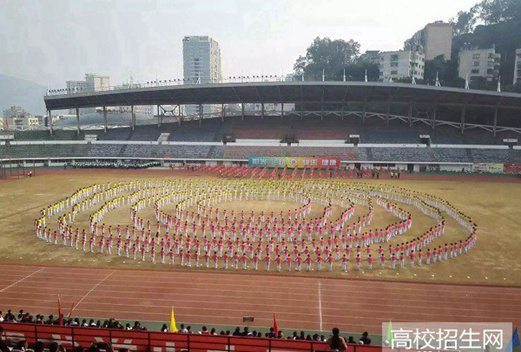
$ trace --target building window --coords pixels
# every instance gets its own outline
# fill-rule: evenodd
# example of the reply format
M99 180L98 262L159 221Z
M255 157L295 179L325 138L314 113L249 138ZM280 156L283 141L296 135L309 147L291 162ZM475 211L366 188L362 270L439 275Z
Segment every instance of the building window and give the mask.
M471 72L473 74L479 74L479 69L472 69Z
M479 59L480 58L480 54L478 52L477 54L473 54L473 57L471 58L475 59Z
M391 62L390 66L393 67L398 67L398 63L396 62Z
M391 61L397 61L399 59L399 55L395 54L394 54L392 55L391 56Z
M396 70L392 70L391 73L391 75L397 75L398 73L398 71Z
M480 66L480 62L478 61L474 61L473 64L474 67Z

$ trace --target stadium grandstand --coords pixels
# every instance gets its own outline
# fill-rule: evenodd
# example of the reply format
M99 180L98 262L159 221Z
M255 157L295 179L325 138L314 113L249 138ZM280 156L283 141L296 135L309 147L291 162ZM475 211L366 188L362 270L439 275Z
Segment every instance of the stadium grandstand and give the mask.
M47 131L18 131L4 134L0 143L1 156L16 163L26 161L49 166L57 166L78 161L106 161L129 160L167 163L216 162L246 163L251 155L269 157L328 156L339 157L344 166L352 168L379 166L395 167L410 171L482 171L475 165L490 163L521 164L521 147L518 142L521 125L518 118L521 107L521 94L391 83L337 82L265 82L149 87L114 91L50 94L44 98L50 116L56 109L77 109L77 126L57 130L50 118ZM133 104L157 106L157 115L153 118L136 120L135 114L131 113L128 126L123 127L120 120L116 127L110 128L106 109L111 106L130 105L133 111ZM192 116L182 116L183 106L188 104L217 104L222 111ZM81 126L80 108L98 107L98 125ZM167 114L163 104L177 107L177 113ZM262 107L255 111L244 110L249 103ZM264 104L279 107L268 112ZM284 111L285 104L295 106L290 111Z

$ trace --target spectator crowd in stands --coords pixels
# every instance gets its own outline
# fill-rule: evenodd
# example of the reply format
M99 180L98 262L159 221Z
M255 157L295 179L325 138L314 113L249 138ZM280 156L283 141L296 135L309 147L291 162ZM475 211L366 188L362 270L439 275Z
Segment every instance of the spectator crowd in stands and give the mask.
M139 321L135 321L133 325L127 323L124 325L115 318L111 318L102 322L101 320L73 318L60 318L51 314L47 318L43 315L38 314L34 316L24 310L20 310L17 314L8 309L4 315L0 310L0 322L7 322L37 324L58 325L73 327L79 327L102 328L128 330L140 331L147 330ZM192 334L251 337L264 338L272 338L294 340L300 340L320 342L327 342L331 339L316 333L312 335L303 331L298 332L294 330L292 334L286 336L282 330L276 332L272 326L264 335L261 331L252 330L248 327L236 327L234 331L226 330L220 330L218 333L215 327L210 329L203 325L201 329L195 331L189 326L182 323L179 326L179 333ZM348 337L346 343L351 344L369 344L372 342L365 331L357 343L352 336ZM167 323L162 325L161 332L169 332ZM334 334L338 329L333 331Z

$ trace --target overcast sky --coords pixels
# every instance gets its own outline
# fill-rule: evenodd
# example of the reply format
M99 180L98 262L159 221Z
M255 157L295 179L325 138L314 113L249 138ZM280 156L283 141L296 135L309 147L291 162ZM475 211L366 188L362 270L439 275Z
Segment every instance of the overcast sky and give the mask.
M427 23L437 20L448 20L459 11L469 9L478 0L221 0L0 0L0 73L37 82L51 88L64 88L65 80L81 80L87 71L111 76L111 84L120 84L133 76L135 81L182 78L182 38L186 35L209 35L220 43L222 59L223 76L290 73L297 57L304 52L314 38L327 36L333 39L353 39L361 43L362 51L374 49L385 50L401 49L404 41Z

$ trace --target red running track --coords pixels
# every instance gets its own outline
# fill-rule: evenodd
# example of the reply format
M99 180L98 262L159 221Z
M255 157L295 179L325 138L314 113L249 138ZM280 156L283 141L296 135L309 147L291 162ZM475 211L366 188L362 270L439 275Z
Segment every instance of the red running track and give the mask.
M460 321L479 322L490 321L511 322L517 327L521 322L521 288L396 282L364 280L331 279L273 275L254 275L204 272L128 270L122 269L62 267L50 267L0 264L0 310L12 309L16 310L23 309L33 313L56 314L58 294L61 299L63 310L66 315L74 304L73 316L80 316L148 321L169 321L170 307L174 305L177 321L213 325L242 325L242 317L246 315L254 316L256 326L270 326L272 322L272 313L276 313L277 320L281 328L291 330L330 330L334 325L344 331L353 332L367 331L380 335L382 321Z

